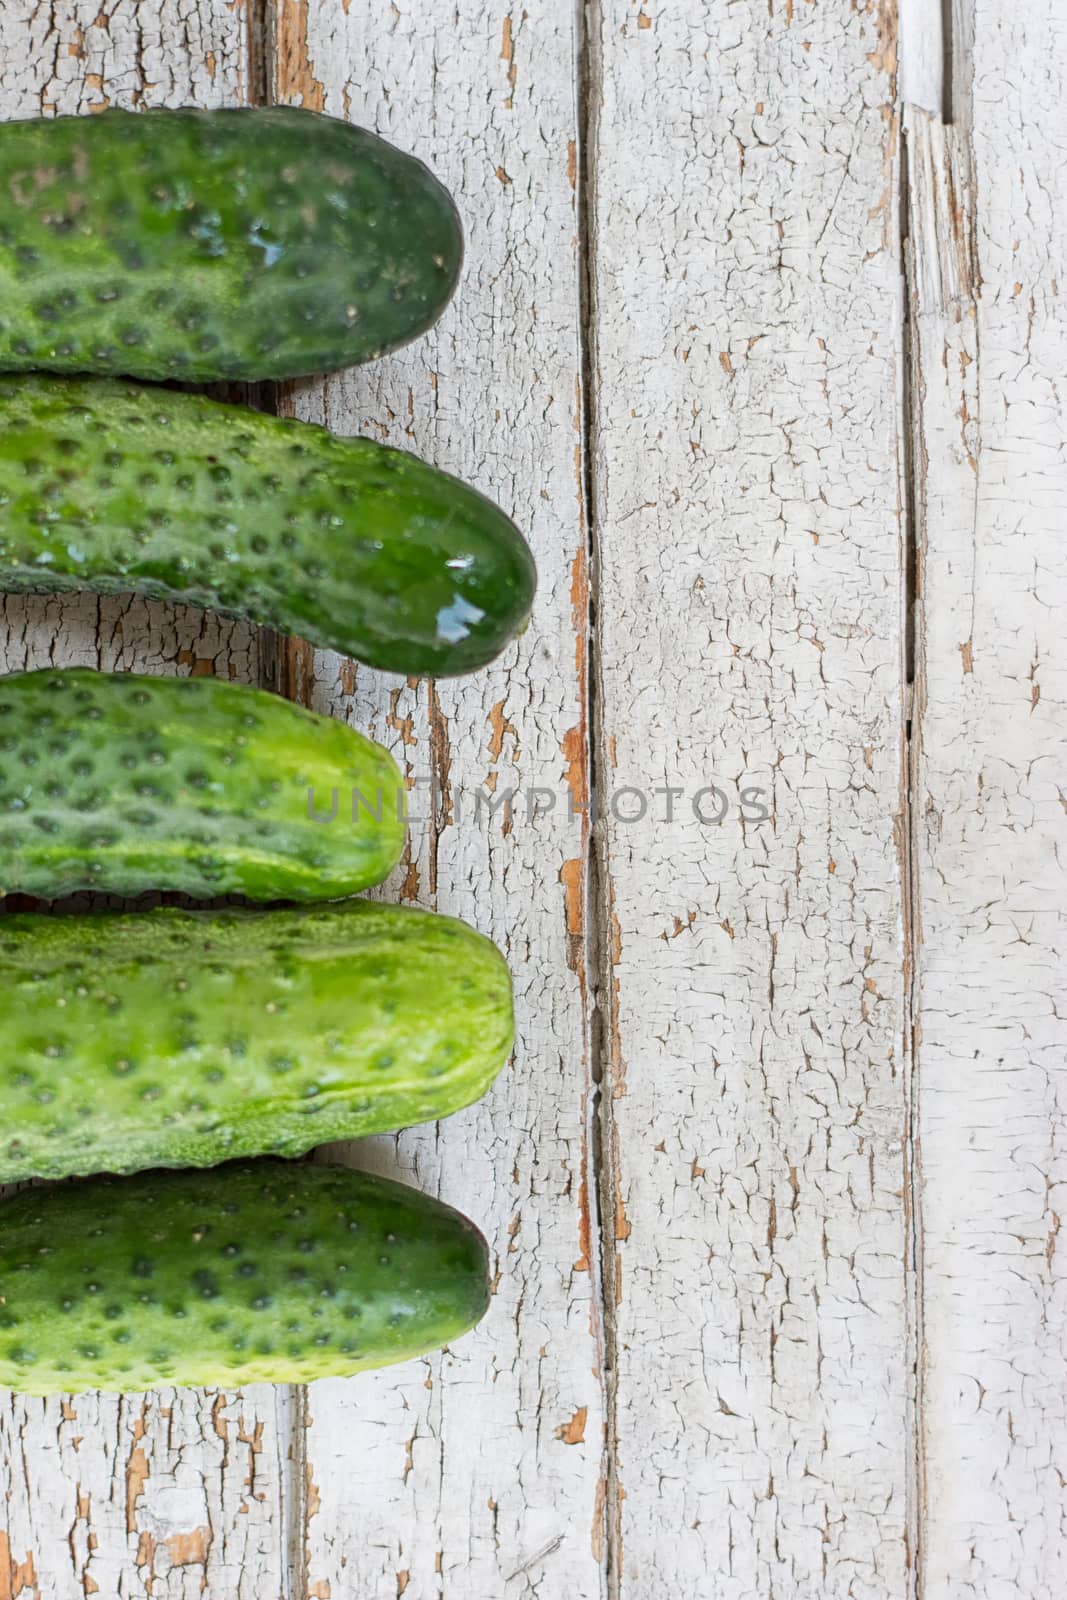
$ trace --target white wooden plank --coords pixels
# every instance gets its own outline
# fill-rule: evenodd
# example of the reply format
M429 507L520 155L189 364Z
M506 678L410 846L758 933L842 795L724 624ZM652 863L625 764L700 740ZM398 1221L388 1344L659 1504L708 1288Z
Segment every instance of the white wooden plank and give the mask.
M206 1593L249 1600L284 1594L287 1586L286 1516L292 1417L288 1392L262 1387L231 1395L170 1390L123 1400L89 1395L44 1401L0 1395L0 1597L12 1600L80 1600L87 1595L183 1600ZM53 113L89 113L109 105L241 103L249 77L247 20L242 7L222 0L166 0L143 6L128 0L57 0L51 7L15 0L0 7L0 115L7 119ZM256 682L261 669L255 631L183 608L85 598L0 600L0 668L7 671L59 662L163 673L210 671Z
M972 52L957 65L958 130L915 119L909 138L921 382L920 447L927 466L922 500L921 731L917 824L923 930L919 1073L923 1237L925 1494L922 1569L925 1600L1061 1600L1067 1563L1067 1407L1064 1388L1067 1276L1059 1228L1067 1209L1067 1028L1063 1022L1065 865L1065 557L1067 324L1063 295L1067 194L1067 17L1056 0L1020 7L1003 0L977 0L966 8Z
M613 1427L619 1460L609 1499L619 1594L901 1600L907 1593L908 1338L905 1283L901 750L900 316L893 5L815 5L809 0L610 0L594 32L600 101L593 149L596 339L595 536L599 565L602 784L618 797L603 826L612 890L603 999L611 1020L602 1141L613 1158L605 1214L616 1219ZM728 807L721 826L695 821L693 796L715 783L725 798L703 795L706 816ZM741 814L744 788L760 789L769 820Z
M309 1596L596 1596L602 1591L603 1415L596 1318L595 1249L589 1235L588 1053L583 1003L583 929L586 825L568 811L569 781L579 801L585 783L585 536L581 506L573 7L568 2L490 11L474 0L445 5L325 0L280 9L276 38L278 96L352 118L426 158L458 197L468 234L467 267L454 305L434 334L382 364L298 391L292 402L299 414L417 451L496 496L531 536L542 582L533 626L496 667L469 680L413 688L320 655L311 663L307 694L390 744L416 779L435 773L440 787L433 823L414 824L411 855L387 893L460 914L494 936L510 956L517 982L518 1042L515 1063L484 1104L441 1125L359 1148L351 1159L400 1174L467 1210L489 1234L498 1270L493 1308L483 1328L444 1356L309 1392L307 1582ZM474 816L474 795L483 788L523 791L513 815ZM531 822L526 797L534 784L547 789L553 810Z

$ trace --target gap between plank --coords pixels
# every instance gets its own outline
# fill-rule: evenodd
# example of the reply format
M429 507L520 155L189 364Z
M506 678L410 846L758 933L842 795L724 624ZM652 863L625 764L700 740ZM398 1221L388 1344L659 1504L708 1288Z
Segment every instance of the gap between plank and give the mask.
M941 10L941 43L942 63L941 86L941 120L947 126L954 122L954 86L956 57L955 50L955 33L954 0L940 0Z
M921 405L914 252L909 212L911 198L907 120L901 107L900 174L900 236L902 295L901 355L902 507L902 576L904 619L902 690L904 705L901 787L902 805L901 870L904 932L903 1019L904 1092L904 1162L905 1296L907 1320L909 1391L907 1398L906 1528L908 1585L912 1600L921 1600L923 1589L923 1513L925 1490L922 1416L923 1408L924 1324L922 1294L921 1151L919 1142L918 1069L919 951L921 941L917 827L918 721L921 711L921 685L916 683L917 653L916 634L921 587L921 561L918 538L922 472Z
M927 15L923 26L937 32L940 51L940 115L907 104L900 104L900 265L902 285L901 382L904 650L902 673L905 713L902 761L903 822L902 857L904 948L905 1171L904 1175L906 1296L911 1384L908 1398L907 1527L909 1592L912 1600L923 1600L926 1587L925 1521L927 1504L925 1429L926 1336L924 1298L923 1186L920 1105L922 899L920 882L922 743L925 684L922 619L925 600L924 566L927 460L923 420L922 337L918 318L927 297L921 275L929 258L940 259L942 228L951 231L952 221L941 204L929 218L920 201L927 177L916 164L930 159L926 141L914 138L917 124L949 127L957 109L956 87L960 56L974 24L967 0L940 0L939 16ZM910 35L919 54L931 44L930 32ZM970 237L975 229L973 214L964 223ZM973 192L968 188L968 207L973 207Z
M616 1309L618 1294L616 1219L618 1214L617 1129L615 1124L612 1038L617 1036L618 1022L613 967L613 896L608 842L599 806L608 764L602 717L599 623L601 553L596 484L598 417L596 315L596 155L599 132L601 65L599 45L602 23L601 0L578 0L576 19L577 59L578 224L582 491L589 573L586 676L588 793L591 822L586 891L586 957L590 995L590 1036L592 1168L598 1247L598 1286L602 1340L602 1376L605 1411L605 1451L602 1486L602 1527L604 1583L608 1600L620 1600L622 1579L621 1486L618 1458L617 1404L618 1400Z

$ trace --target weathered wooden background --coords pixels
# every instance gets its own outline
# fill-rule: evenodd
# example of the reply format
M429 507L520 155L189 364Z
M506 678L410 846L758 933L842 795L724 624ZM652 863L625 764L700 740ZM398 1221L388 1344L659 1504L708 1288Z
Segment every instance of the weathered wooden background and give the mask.
M1064 1065L1065 770L1067 13L1059 1L781 0L550 0L493 8L472 0L1 0L0 116L91 113L104 107L288 101L353 119L428 159L457 195L468 228L468 265L457 301L434 334L378 366L267 397L283 409L415 449L494 494L531 534L543 578L534 626L494 669L462 683L408 685L187 610L98 599L3 603L0 666L70 662L264 682L368 729L404 759L429 808L389 894L466 915L509 951L519 992L516 1063L484 1104L445 1123L342 1152L440 1193L479 1220L497 1253L494 1309L480 1330L440 1357L313 1389L0 1401L0 1600L522 1600L1063 1600L1067 1589L1067 1246L1067 1077ZM521 799L475 819L469 801L480 788Z

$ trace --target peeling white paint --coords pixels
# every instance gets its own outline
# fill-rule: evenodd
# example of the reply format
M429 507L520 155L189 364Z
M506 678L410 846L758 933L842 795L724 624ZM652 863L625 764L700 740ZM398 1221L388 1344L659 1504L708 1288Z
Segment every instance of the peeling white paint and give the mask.
M922 384L919 438L927 469L922 499L921 726L917 819L923 944L919 1066L924 1282L924 1600L1061 1600L1067 1566L1067 1256L1060 1243L1061 1218L1067 1216L1067 1088L1063 1012L1067 738L1064 649L1067 566L1064 547L1067 329L1063 298L1067 195L1067 18L1054 0L1020 9L1004 0L975 0L972 53L957 72L962 127L948 130L917 116L910 133L920 294L917 304Z
M619 785L759 785L772 804L769 822L701 827L683 812L674 828L604 827L615 914L608 947L615 1030L609 1087L618 1229L617 1386L619 1589L628 1600L666 1594L722 1600L818 1596L902 1600L908 1591L906 1528L908 1338L905 1285L901 790L902 534L898 488L900 303L892 8L737 0L606 6L597 42L603 96L596 145L597 538L599 542L603 757Z

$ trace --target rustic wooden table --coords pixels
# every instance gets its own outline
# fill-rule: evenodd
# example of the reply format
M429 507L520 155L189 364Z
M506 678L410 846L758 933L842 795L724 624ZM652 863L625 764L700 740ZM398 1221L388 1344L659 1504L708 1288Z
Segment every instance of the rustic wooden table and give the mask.
M1057 1248L1067 1195L1061 909L1064 903L1065 495L1067 12L1058 0L957 0L943 37L937 1L745 0L541 0L523 7L448 0L1 0L0 115L10 118L136 106L288 101L354 119L429 159L460 199L470 246L460 295L435 333L380 365L280 393L283 409L415 449L494 494L531 534L543 578L534 626L496 667L466 682L405 685L189 610L97 599L3 603L0 665L64 663L264 681L372 732L406 761L428 813L388 894L465 915L504 944L517 974L520 1037L514 1065L484 1104L447 1122L344 1152L456 1201L486 1228L496 1256L495 1304L482 1329L442 1355L379 1374L297 1390L0 1399L0 1599L515 1600L1063 1600L1067 1557L1066 1252Z

